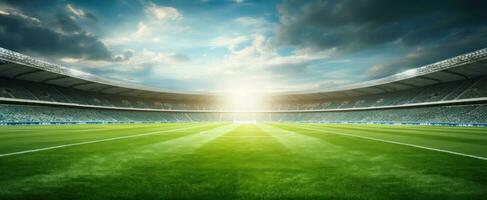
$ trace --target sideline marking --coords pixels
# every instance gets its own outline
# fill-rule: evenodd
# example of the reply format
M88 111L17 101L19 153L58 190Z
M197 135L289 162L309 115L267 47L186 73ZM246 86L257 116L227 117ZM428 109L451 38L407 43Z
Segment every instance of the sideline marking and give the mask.
M371 137L355 135L356 134L339 133L326 131L318 129L312 128L307 127L302 125L296 125L299 127L304 129L311 130L328 133L331 134L340 135L359 138L376 141L393 144L406 146L418 148L423 149L440 152L467 157L474 158L487 161L487 157L478 156L462 153L446 150L423 146L412 144L394 141L375 138Z
M15 155L30 153L55 149L74 146L97 143L101 142L119 140L123 139L139 137L157 134L161 133L178 131L195 128L208 126L208 124L204 125L199 125L201 126L192 125L188 127L179 128L167 130L149 132L135 135L124 136L109 138L97 140L82 142L67 144L55 146L41 148L14 152L10 153L0 154L0 157L4 157L8 156Z

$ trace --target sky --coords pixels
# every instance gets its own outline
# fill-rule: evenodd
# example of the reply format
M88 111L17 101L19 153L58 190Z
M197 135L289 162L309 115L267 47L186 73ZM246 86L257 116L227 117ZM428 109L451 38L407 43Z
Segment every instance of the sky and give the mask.
M5 48L107 78L171 90L184 91L215 92L242 89L264 92L315 91L379 78L487 47L487 1L483 0L342 0L286 0L282 1L270 0L255 1L247 0L178 0L168 1L146 0L113 0L101 1L79 0L0 0L0 47Z

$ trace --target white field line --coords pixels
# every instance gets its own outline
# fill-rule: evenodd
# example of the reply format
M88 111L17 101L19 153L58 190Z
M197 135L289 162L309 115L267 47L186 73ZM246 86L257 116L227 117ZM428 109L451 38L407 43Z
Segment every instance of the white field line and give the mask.
M393 144L406 146L418 148L423 149L440 152L467 157L483 160L487 160L487 157L485 157L473 155L462 153L446 150L429 147L418 145L400 142L388 140L381 139L370 137L357 135L353 134L341 133L327 131L306 127L308 126L299 125L301 128L311 130L322 132L327 132L325 133L340 135L359 138L364 139L376 141Z
M134 135L116 137L97 140L67 144L54 146L35 149L21 151L15 152L10 153L0 154L0 157L4 157L9 156L23 154L36 152L49 150L68 147L90 144L109 141L119 140L131 138L139 137L157 134L169 132L173 132L178 131L190 129L198 127L203 127L208 125L204 125L196 126L192 125L192 126L174 129L158 131L156 131L145 133Z

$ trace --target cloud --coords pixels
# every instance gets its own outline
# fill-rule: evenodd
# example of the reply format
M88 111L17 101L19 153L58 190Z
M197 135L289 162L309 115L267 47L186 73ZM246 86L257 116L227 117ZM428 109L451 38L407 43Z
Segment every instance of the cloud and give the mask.
M159 6L151 2L149 2L145 8L145 11L150 14L158 20L176 20L182 18L182 14L175 8L171 7Z
M192 61L189 55L171 52L162 52L152 51L145 48L138 51L127 49L122 54L113 56L117 62L83 61L77 59L67 58L62 58L61 61L83 71L101 75L119 80L133 82L142 82L145 84L150 84L154 86L158 85L162 82L167 83L172 83L177 82L181 84L184 79L184 75L189 73L187 72L192 70L188 68L181 69L181 65ZM176 87L180 85L159 85L168 88ZM170 81L162 81L164 80L172 80Z
M80 18L84 18L96 21L98 20L94 15L79 8L77 8L73 5L72 4L68 4L67 3L66 8L68 11L69 12Z
M277 55L276 50L270 45L269 38L263 35L253 35L229 37L220 37L213 39L214 45L233 49L224 58L216 60L206 60L200 57L190 59L188 55L170 52L157 52L146 49L135 54L133 59L124 64L134 66L142 66L133 70L149 72L144 76L160 79L173 80L182 86L182 82L193 83L200 83L184 89L197 90L209 90L208 86L212 86L214 91L221 91L230 89L234 87L246 86L259 91L272 90L271 88L287 89L291 89L307 87L316 87L316 84L310 84L309 81L297 81L295 79L305 77L309 80L310 76L305 76L309 71L305 69L315 60L323 57L314 57L307 55L298 55L283 57ZM297 84L287 85L285 80L292 80ZM239 44L240 48L232 48L235 44ZM238 42L228 42L230 40Z
M130 50L126 50L122 53L124 54L116 55L114 55L113 58L113 60L117 62L126 61L132 58L134 54L134 51L129 49Z
M10 13L6 11L0 10L0 15L10 15Z
M137 27L134 32L130 33L123 33L119 35L113 36L107 36L102 39L103 42L109 46L113 46L122 45L132 44L136 42L140 42L145 41L147 37L154 35L154 29L150 26L145 24L147 23L142 21L137 24ZM158 38L154 37L150 39L156 43L161 41Z
M37 24L41 22L38 18L29 16L15 9L11 8L2 8L6 10L0 10L0 15L6 16L17 17L30 22L32 23L36 23Z
M65 13L59 12L55 17L55 22L56 22L58 26L57 27L53 27L54 29L52 30L65 34L82 34L86 32L80 27L76 21ZM40 26L43 26L41 23Z
M249 32L261 34L272 34L272 31L274 31L276 24L265 19L266 18L258 17L252 17L246 16L244 17L239 17L233 20L234 23L238 25L242 26L242 28Z
M142 22L139 22L137 30L133 34L135 38L141 38L143 37L151 34L151 29Z
M475 33L459 33L449 36L448 41L450 42L431 45L420 46L410 51L404 56L391 61L378 64L375 65L366 71L367 75L373 78L376 78L404 71L408 69L415 68L453 57L462 54L485 48L487 44L487 27L482 30L478 31ZM468 37L465 37L464 34L468 34Z
M241 25L248 26L260 27L263 26L267 25L268 23L265 19L261 18L249 17L239 17L234 20L235 22Z
M328 58L331 53L323 51L303 54L301 52L286 56L282 56L277 53L277 49L272 45L271 37L259 34L258 34L231 37L218 37L212 40L215 46L225 46L230 49L229 54L222 59L206 64L199 69L193 70L194 78L201 79L217 76L222 77L218 80L208 79L213 82L217 82L221 90L246 85L259 91L311 89L315 89L322 86L316 82L322 78L320 73L315 73L311 67L316 62ZM235 82L240 83L235 86Z
M69 11L76 15L81 17L85 16L85 14L83 10L74 8L75 7L70 4L67 4L66 7Z
M142 16L134 28L129 29L125 29L120 32L112 32L112 34L105 36L102 40L111 47L116 46L126 46L130 44L145 44L160 43L164 39L169 38L171 34L176 34L180 32L184 32L189 30L189 27L183 26L179 23L182 16L176 8L160 6L150 2L144 4Z
M157 53L152 53L150 57L152 57L152 59L150 59L156 63L174 64L187 62L191 61L191 60L188 55L176 53L168 53L161 52Z
M342 52L351 52L385 44L397 42L398 44L411 46L440 40L450 33L464 29L474 29L480 26L485 26L487 22L487 13L483 10L487 5L487 1L438 1L434 0L417 2L413 2L405 0L394 1L380 0L365 0L361 1L347 0L342 1L328 0L315 0L304 3L300 1L286 1L278 6L280 24L277 33L278 40L281 45L286 45L319 49L336 48Z
M276 7L274 1L264 4L257 4L243 0L237 6L233 0L225 3L213 2L188 6L187 2L154 3L149 0L120 3L116 1L90 8L62 0L53 0L49 3L34 1L27 3L11 0L4 0L0 5L0 45L27 54L60 60L67 65L84 69L99 75L139 81L160 86L193 90L229 88L232 84L246 84L259 90L304 90L317 89L384 76L481 48L487 46L487 24L484 1L436 0L414 2L399 0L393 2L382 0L311 0L307 1L285 0ZM93 13L103 13L103 20L96 21L97 17ZM129 13L124 12L127 7L135 10ZM9 8L3 5L16 5ZM343 59L349 62L340 63Z
M276 37L275 44L277 48L288 47L296 48L295 52L302 52L307 53L334 49L335 57L348 57L358 53L374 55L381 54L386 54L392 57L374 61L365 71L366 79L378 78L431 63L487 46L487 13L483 8L487 7L487 2L478 0L467 1L457 0L434 0L415 2L404 0L393 1L381 0L364 0L360 1L350 0L339 1L333 0L322 0L302 1L288 0L278 5L279 23L275 32ZM357 67L354 65L344 67L352 68Z
M248 37L243 35L239 35L234 37L224 36L217 37L209 41L211 47L224 47L232 51L236 50L236 47L242 43L248 41L249 39Z
M6 12L9 15L0 15L0 45L2 47L31 55L45 57L53 59L70 58L84 60L95 60L116 61L121 59L114 57L112 52L94 35L85 31L72 19L62 10L57 10L53 19L47 22L45 22L36 17L29 16L21 11L10 7Z

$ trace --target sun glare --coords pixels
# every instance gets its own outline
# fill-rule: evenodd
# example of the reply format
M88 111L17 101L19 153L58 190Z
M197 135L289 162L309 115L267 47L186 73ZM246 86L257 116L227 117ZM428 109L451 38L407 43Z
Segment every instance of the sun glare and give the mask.
M249 112L257 110L259 105L259 101L258 94L253 91L246 88L238 88L234 89L228 94L229 98L227 99L231 102L228 102L230 110L236 112Z

